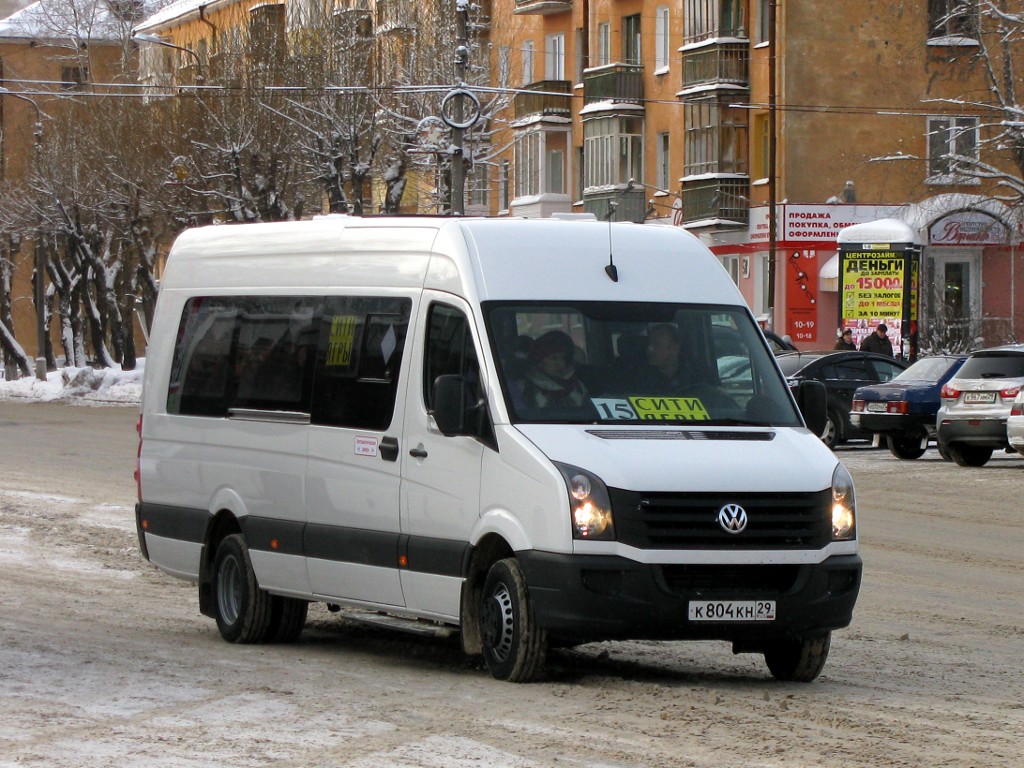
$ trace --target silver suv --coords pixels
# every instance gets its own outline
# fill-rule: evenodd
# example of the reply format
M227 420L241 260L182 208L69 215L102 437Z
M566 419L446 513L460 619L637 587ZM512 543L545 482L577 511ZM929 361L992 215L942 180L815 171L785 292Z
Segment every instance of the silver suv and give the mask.
M1006 423L1014 400L1024 385L1024 344L1013 344L973 352L954 377L943 386L941 393L942 404L937 414L937 440L940 451L961 466L980 467L987 463L995 449L1010 449L1006 434Z

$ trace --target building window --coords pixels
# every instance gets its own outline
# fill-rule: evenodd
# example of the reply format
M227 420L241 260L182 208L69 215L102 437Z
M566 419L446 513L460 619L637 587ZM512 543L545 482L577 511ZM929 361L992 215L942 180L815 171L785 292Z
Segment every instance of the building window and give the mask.
M667 131L658 134L656 139L657 143L656 147L657 157L657 170L656 185L658 189L668 191L670 183L670 135Z
M729 274L734 283L739 284L740 273L739 272L739 255L734 254L720 256L722 265Z
M584 66L583 55L584 48L583 41L583 28L576 28L574 35L575 54L574 59L575 70L574 73L575 82L582 83Z
M668 6L659 6L655 11L655 65L657 72L667 71L669 67L669 59L670 55L669 42L669 10Z
M525 85L534 82L534 45L533 41L524 41L522 47L522 84Z
M499 211L508 211L510 198L510 164L509 160L502 160L499 166L499 171L498 190L499 198L498 205Z
M928 159L928 181L932 183L963 183L965 166L978 159L978 117L929 117L927 125Z
M710 173L748 174L747 151L747 128L745 110L726 106L712 101L684 104L685 165L684 176Z
M598 41L597 66L604 66L611 63L610 42L610 22L603 22L598 25Z
M516 198L539 195L540 191L540 153L541 135L537 131L520 136L515 145L514 186L514 193Z
M615 185L624 185L631 179L643 179L643 118L630 116L600 118L584 122L584 184L586 188Z
M978 32L978 24L976 3L972 0L928 0L929 24L929 39L934 40L938 38L959 38L976 39Z
M511 70L511 52L509 46L500 46L498 53L498 76L500 85L505 86L510 82Z
M767 179L770 174L769 168L770 154L770 122L767 114L755 115L754 121L755 141L754 149L755 153L752 174L757 179Z
M545 192L553 194L565 194L565 151L562 149L551 149L549 148L547 152L545 172L546 179L545 188Z
M76 66L70 66L61 68L61 88L64 90L80 90L84 84L88 81L88 69Z
M774 0L758 0L758 14L756 43L765 43L769 42L771 34L769 24L771 19L770 4Z
M630 16L624 17L622 21L623 23L622 58L624 63L639 65L642 63L641 52L641 15L638 14Z
M565 37L564 32L545 36L545 79L550 80L565 80Z
M712 38L722 37L747 38L747 33L743 0L686 0L684 14L684 43L690 43Z

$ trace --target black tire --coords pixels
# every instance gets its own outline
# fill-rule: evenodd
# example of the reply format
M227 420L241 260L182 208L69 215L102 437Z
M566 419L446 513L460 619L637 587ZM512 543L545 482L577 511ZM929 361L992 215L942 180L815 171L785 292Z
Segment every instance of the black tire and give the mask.
M302 633L306 622L309 605L308 601L299 599L280 596L271 596L271 619L269 624L267 638L269 642L278 643L291 643L296 641Z
M947 447L941 444L942 443L937 443L937 449L940 456L943 460L948 462L953 460L949 453Z
M947 450L952 460L958 465L964 467L980 467L985 465L991 457L993 451L992 447L982 446L968 445L958 443L947 445Z
M914 460L920 458L925 452L927 448L921 447L922 440L922 436L887 436L887 441L888 447L892 454L896 457L903 460Z
M777 680L791 682L810 682L818 677L825 665L830 648L831 633L825 635L807 638L789 638L773 642L764 652L764 658L771 673Z
M546 654L546 634L537 626L530 603L525 581L517 562L513 557L497 561L488 572L481 597L480 612L480 632L485 663L492 676L499 680L523 683L535 680L543 667Z
M272 615L272 597L259 587L252 568L247 546L242 535L234 534L225 538L217 548L214 565L212 586L216 621L222 637L230 643L259 643L265 640L269 632Z
M834 449L838 444L842 442L842 436L843 424L842 417L837 414L834 410L830 408L827 413L826 423L820 438L830 449Z

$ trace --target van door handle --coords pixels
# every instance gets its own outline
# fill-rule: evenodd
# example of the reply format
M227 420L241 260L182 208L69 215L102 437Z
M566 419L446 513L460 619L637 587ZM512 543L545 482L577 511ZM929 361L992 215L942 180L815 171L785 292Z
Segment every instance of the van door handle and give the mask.
M386 461L393 462L397 461L399 450L399 446L398 439L394 437L390 437L384 436L379 444L379 452L382 459Z
M420 459L426 458L428 455L421 442L417 447L409 451L409 455L415 458Z

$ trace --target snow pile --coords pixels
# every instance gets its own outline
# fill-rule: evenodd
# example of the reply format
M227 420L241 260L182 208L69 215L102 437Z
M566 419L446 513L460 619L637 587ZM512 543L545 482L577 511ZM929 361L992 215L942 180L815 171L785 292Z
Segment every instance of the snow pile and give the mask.
M64 368L48 373L45 383L32 376L11 380L0 380L0 399L9 400L80 402L84 404L105 405L136 405L140 404L144 365L144 361L139 359L137 369L130 371L124 371L118 368Z

